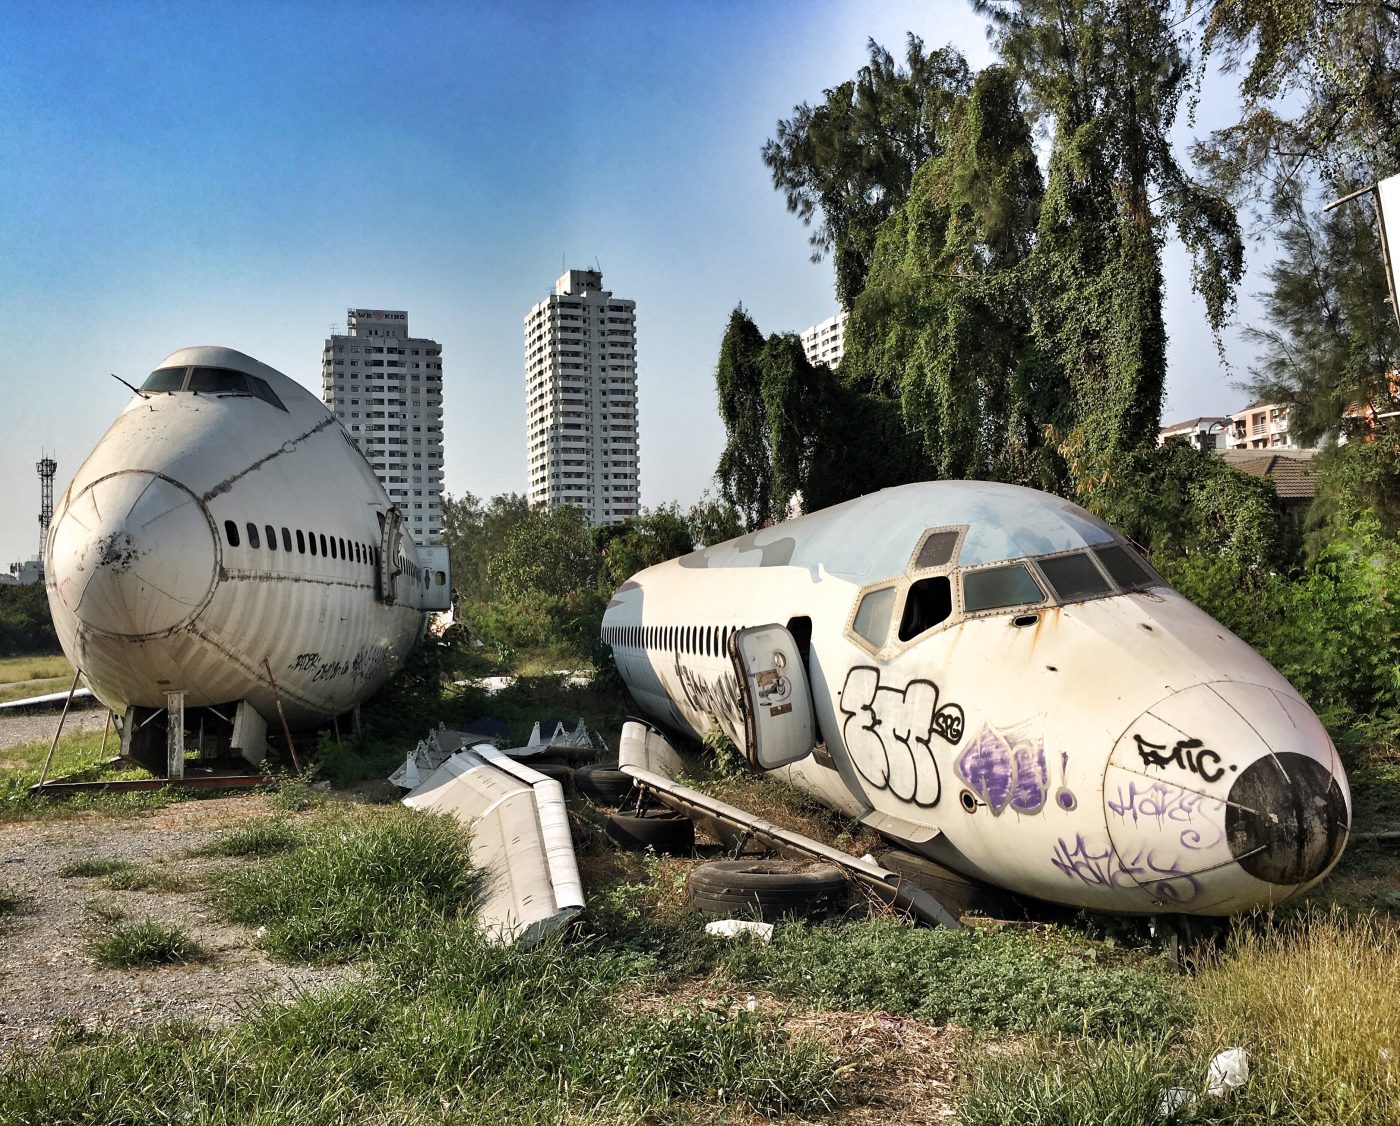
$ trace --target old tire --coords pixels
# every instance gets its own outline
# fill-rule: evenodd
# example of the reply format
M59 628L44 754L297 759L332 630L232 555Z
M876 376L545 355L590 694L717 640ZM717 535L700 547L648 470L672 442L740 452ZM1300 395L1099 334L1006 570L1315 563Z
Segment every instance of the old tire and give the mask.
M570 790L573 771L566 764L554 761L542 760L540 761L526 762L524 765L558 782L566 793Z
M633 780L614 765L593 763L578 768L574 773L574 784L577 792L596 805L612 808L621 806L636 796Z
M667 855L688 855L693 852L695 836L693 822L667 809L653 809L637 814L616 812L609 815L605 828L607 836L622 849L638 851L648 848Z
M703 914L717 918L759 918L770 923L785 918L812 918L837 913L845 908L848 896L847 879L840 869L831 865L758 858L747 860L716 861L699 866L689 876L688 887L691 904Z

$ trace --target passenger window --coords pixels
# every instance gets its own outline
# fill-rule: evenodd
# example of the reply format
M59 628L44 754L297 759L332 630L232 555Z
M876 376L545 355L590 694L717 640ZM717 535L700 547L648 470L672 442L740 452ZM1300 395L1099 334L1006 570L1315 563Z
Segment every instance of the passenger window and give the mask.
M1098 558L1118 587L1129 589L1152 585L1157 581L1142 560L1126 546L1114 545L1094 550Z
M271 525L265 527L266 540L269 550L276 551L278 545L276 531Z
M316 534L313 532L308 532L307 536L310 554L314 556L318 555L317 550Z
M1057 598L1060 602L1074 602L1111 593L1107 581L1086 552L1080 552L1075 554L1036 560Z
M917 580L910 587L906 597L898 635L901 641L908 641L948 619L952 613L952 603L951 582L946 575Z
M958 529L930 532L921 545L914 562L914 570L945 566L951 561L959 534Z
M284 550L289 554L292 550L292 542L289 530L285 526L281 529L282 541Z
M299 529L296 532L297 553L306 554L306 548L303 531Z
M867 593L861 600L854 619L853 628L856 633L877 648L883 646L888 636L891 619L897 595L897 589L891 586Z
M323 557L327 556L327 544L325 534L318 534L320 543L321 553Z
M238 528L235 522L231 520L225 520L225 527L226 538L230 547L238 547L240 543Z
M962 576L964 608L968 613L1043 602L1044 594L1024 564L1017 563L1009 565L967 572Z

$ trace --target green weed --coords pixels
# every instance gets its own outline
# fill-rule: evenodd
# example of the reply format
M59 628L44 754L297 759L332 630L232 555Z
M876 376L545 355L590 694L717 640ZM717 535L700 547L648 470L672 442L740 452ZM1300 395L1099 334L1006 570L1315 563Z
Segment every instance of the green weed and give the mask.
M425 918L448 919L473 910L482 880L470 864L466 835L455 820L392 806L327 808L301 825L298 843L287 852L265 856L259 863L225 874L214 901L234 921L265 928L264 946L281 958L336 962L384 945Z
M931 1023L955 1023L973 1030L1043 1031L1061 1033L1144 1035L1171 1032L1182 1025L1191 1011L1182 987L1163 964L1136 961L1063 931L912 928L884 919L833 926L790 925L779 929L772 945L734 944L724 949L719 966L737 983L764 988L824 1009L878 1009L908 1014Z
M108 924L121 921L127 917L127 913L123 907L114 900L108 899L90 899L84 905L84 912L91 921L98 924Z
M264 856L285 852L297 846L303 839L295 827L282 818L262 818L245 822L226 832L210 844L198 850L197 855L235 857Z
M187 962L203 956L204 952L197 942L181 928L162 924L150 918L130 923L117 923L95 936L91 943L91 950L99 964L111 968L137 968Z
M163 869L151 867L143 868L128 866L123 870L116 871L106 879L107 886L113 890L138 891L176 892L189 890L196 885L190 878Z
M304 777L284 778L278 785L276 791L271 800L271 804L277 809L287 812L302 812L315 808L321 804L323 799L310 786Z

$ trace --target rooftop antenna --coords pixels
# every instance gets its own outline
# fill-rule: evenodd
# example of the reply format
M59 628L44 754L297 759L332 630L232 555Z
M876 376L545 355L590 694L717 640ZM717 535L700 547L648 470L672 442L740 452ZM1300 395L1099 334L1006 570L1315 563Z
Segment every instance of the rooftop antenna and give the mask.
M56 460L41 452L41 458L36 465L41 485L41 507L39 515L40 530L38 559L42 568L44 560L46 542L53 511L53 483L56 470Z

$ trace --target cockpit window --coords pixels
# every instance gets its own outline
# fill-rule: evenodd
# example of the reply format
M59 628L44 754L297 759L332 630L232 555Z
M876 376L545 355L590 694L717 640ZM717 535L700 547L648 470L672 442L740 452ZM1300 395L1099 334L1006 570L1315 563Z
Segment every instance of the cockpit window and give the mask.
M900 641L908 641L947 620L953 612L951 583L949 577L941 575L918 580L911 585L906 596L898 634Z
M1130 549L1122 545L1114 545L1095 550L1097 557L1117 585L1126 589L1138 588L1153 585L1159 581L1151 572L1142 560Z
M897 596L897 588L890 586L869 592L862 599L856 612L852 628L859 635L876 648L883 647L888 636L891 619Z
M159 368L151 374L142 386L142 390L167 392L184 391L206 394L227 394L250 395L261 399L280 410L287 410L267 381L255 376L230 369L207 367L182 368Z
M960 532L956 528L931 532L926 537L917 552L913 566L917 570L945 566L952 560Z
M1025 565L1017 563L967 572L962 577L964 610L969 613L1043 602L1045 596Z
M186 372L185 367L158 369L152 372L143 384L141 389L145 391L162 392L178 391L182 389Z
M1085 551L1072 554L1036 560L1057 600L1065 603L1093 598L1109 594L1111 590L1107 580Z

